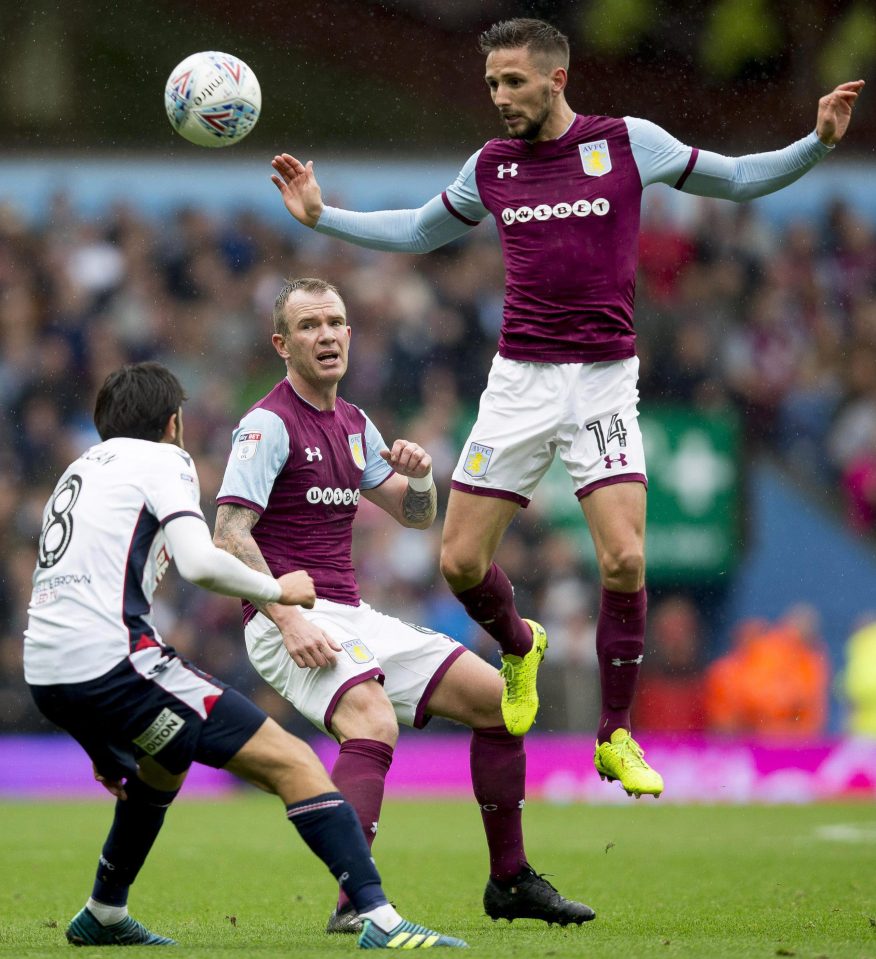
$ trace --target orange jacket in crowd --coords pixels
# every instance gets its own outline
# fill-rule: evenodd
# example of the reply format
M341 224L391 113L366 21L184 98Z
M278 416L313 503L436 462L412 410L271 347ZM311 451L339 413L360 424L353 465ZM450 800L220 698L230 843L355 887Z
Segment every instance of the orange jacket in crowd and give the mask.
M753 620L740 628L735 648L728 654L712 663L706 673L706 709L709 729L720 732L776 736L804 737L823 732L827 717L830 675L828 660L823 649L791 621L775 625Z

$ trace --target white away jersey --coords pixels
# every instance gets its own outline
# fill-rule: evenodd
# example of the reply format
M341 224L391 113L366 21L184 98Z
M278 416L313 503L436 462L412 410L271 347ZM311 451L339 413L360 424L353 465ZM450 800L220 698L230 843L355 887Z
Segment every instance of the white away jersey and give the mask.
M129 438L114 438L90 448L65 471L45 508L24 647L25 679L35 685L81 682L97 678L127 657L163 644L151 623L152 596L171 560L162 527L172 519L184 515L201 517L198 476L190 455L174 445Z

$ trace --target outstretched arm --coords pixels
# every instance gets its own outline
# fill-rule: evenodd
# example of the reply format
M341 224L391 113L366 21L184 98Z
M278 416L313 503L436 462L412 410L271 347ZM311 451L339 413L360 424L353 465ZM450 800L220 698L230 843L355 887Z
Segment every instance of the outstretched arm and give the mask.
M421 253L429 252L469 232L486 214L478 199L469 197L465 212L459 212L441 196L436 196L418 209L365 212L350 211L324 205L319 186L314 174L312 160L305 165L289 154L275 156L272 162L275 172L271 178L281 195L288 211L299 222L324 234L370 248L387 251ZM471 159L460 173L460 178L451 190L472 177L473 165ZM464 203L466 198L464 192L457 200Z
M308 621L295 609L270 602L259 601L254 603L259 610L277 625L291 658L302 668L316 668L332 664L335 660L335 653L342 648L323 631ZM245 507L233 504L221 504L218 509L214 539L215 545L235 557L251 569L270 574L270 570L252 534L252 529L259 520L258 513Z
M395 473L379 486L372 489L362 491L362 495L380 507L405 527L425 529L433 524L437 511L437 491L432 477L431 456L416 444L405 440L396 440L391 450L382 450L380 456L393 467Z
M189 581L215 592L265 602L312 606L315 599L314 583L305 571L291 572L275 580L268 567L257 571L217 548L211 543L206 523L199 517L184 515L173 519L164 526L167 542L180 574Z
M737 157L730 157L706 150L691 149L654 124L637 118L626 118L632 150L644 186L654 182L662 182L690 194L741 201L753 199L776 191L794 182L826 156L847 131L852 106L865 81L855 81L840 86L820 100L815 131L780 150Z

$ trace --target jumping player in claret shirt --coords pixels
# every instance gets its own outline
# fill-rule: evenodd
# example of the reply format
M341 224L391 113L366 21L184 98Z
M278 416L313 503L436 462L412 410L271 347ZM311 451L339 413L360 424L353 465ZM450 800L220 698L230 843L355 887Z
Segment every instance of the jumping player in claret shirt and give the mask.
M273 180L292 216L323 234L381 250L427 252L463 235L492 213L505 257L506 285L502 331L477 419L454 472L443 535L441 567L446 580L469 614L499 642L503 652L503 713L509 732L526 733L537 713L536 673L548 642L543 629L516 611L511 584L492 558L508 524L528 500L558 451L569 473L595 545L602 590L596 637L603 702L593 763L601 777L619 781L629 794L660 796L664 784L630 734L630 710L643 653L646 609L644 542L647 478L640 432L633 310L641 195L645 186L658 181L688 193L741 201L771 193L795 181L832 151L845 133L863 80L841 84L819 101L815 131L782 150L734 158L690 147L647 120L576 114L565 100L569 54L568 39L550 24L529 18L497 23L479 37L486 60L486 82L509 138L491 140L467 160L454 183L419 209L360 213L324 206L311 161L304 165L288 154L275 156Z

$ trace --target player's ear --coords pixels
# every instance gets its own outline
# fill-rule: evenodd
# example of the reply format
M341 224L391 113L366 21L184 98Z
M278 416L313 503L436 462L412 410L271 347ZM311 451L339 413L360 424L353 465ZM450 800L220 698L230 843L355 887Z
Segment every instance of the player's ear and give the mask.
M567 84L568 74L566 70L561 67L556 67L551 73L551 89L554 94L559 94L563 92Z
M279 356L285 360L289 358L289 352L285 344L285 339L280 333L273 333L271 339L272 343Z
M175 443L180 429L179 409L169 416L160 442Z

